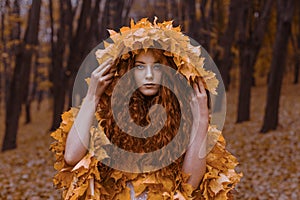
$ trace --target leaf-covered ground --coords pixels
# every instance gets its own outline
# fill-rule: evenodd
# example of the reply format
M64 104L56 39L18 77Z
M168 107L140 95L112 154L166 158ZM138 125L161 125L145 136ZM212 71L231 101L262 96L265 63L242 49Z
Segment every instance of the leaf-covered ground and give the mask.
M279 128L275 131L271 131L266 134L259 133L262 126L265 105L266 91L266 87L255 88L252 93L251 121L238 124L235 123L236 118L237 92L234 91L227 94L228 106L228 112L226 120L226 124L223 133L227 140L228 148L233 154L237 156L240 163L238 170L243 172L244 176L237 188L237 192L236 199L278 199L283 200L287 199L296 200L300 199L300 133L300 84L296 85L285 85L282 90L281 94L279 122Z
M278 199L282 200L289 199L296 200L300 199L300 130L300 84L296 85L285 85L282 92L280 107L279 129L265 134L260 134L259 131L262 125L265 100L266 87L260 87L254 88L252 94L251 121L238 124L236 124L237 91L233 90L226 94L228 103L227 112L227 116L224 131L224 135L227 140L228 148L233 154L237 156L240 163L238 170L243 172L244 176L237 188L235 199ZM4 153L0 153L0 199L27 199L31 200L44 199L60 199L60 194L53 188L51 179L54 174L53 163L54 159L52 154L48 150L49 146L52 141L47 130L50 126L51 118L51 112L48 101L44 101L41 110L37 111L35 103L33 106L33 122L28 125L23 125L24 119L22 118L20 124L20 129L18 137L18 148ZM2 142L4 128L4 110L0 111L0 138Z

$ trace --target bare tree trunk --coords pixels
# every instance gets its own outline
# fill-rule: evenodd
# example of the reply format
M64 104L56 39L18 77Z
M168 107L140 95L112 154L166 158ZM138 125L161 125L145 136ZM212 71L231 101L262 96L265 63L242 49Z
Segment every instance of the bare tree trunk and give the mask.
M186 4L182 1L184 0L178 0L178 6L177 4L178 14L178 25L179 23L182 27L184 31L187 31L187 28L185 22L185 18L186 18L185 14L186 8Z
M38 53L35 49L33 57L34 59L32 60L33 66L33 83L30 83L30 86L32 87L29 87L28 94L26 98L25 107L25 111L26 115L25 120L25 124L27 124L31 122L31 104L34 99L36 92L37 84L38 60Z
M240 1L238 0L231 0L230 2L229 15L229 19L227 27L225 32L223 36L221 36L220 40L220 44L224 50L222 56L221 54L221 59L219 65L218 65L222 78L224 85L226 90L228 90L230 81L230 69L232 64L233 56L231 50L234 40L235 33L236 31L238 19L240 19Z
M240 59L240 80L239 91L238 110L238 114L237 123L241 122L246 121L250 119L250 108L251 88L251 78L252 70L253 70L250 64L250 57L251 51L249 47L249 42L247 42L247 30L245 26L249 25L248 14L249 16L249 9L250 7L249 2L245 2L241 9L242 13L241 17L239 33L239 48L241 56Z
M122 15L122 25L128 24L129 23L129 19L128 17L132 6L134 2L134 0L127 0L124 6L124 11L123 9L124 15Z
M272 6L273 0L268 0L263 4L261 13L261 18L253 21L253 17L252 12L249 17L249 11L253 9L250 8L253 6L252 2L245 0L242 6L242 12L239 30L240 32L239 37L240 61L240 84L239 91L238 112L237 123L250 120L250 116L251 88L253 81L253 71L257 56L261 47L266 28L267 24L268 25L270 13Z
M197 36L195 36L196 40L205 48L207 52L210 52L210 44L209 46L210 40L210 36L208 20L206 15L206 11L209 0L202 0L200 4L200 8L201 16L200 21L198 26L200 26L200 30L196 31L198 32Z
M169 15L168 16L169 19L173 19L174 21L174 26L178 26L180 23L180 16L179 5L178 1L174 0L168 0L168 11Z
M8 99L8 104L6 108L6 116L5 125L6 125L4 141L3 142L2 151L16 148L17 145L16 142L18 127L19 118L21 110L22 100L24 97L27 82L30 72L30 67L33 47L37 46L38 38L38 34L39 20L40 12L41 0L37 0L32 2L32 6L29 12L28 23L27 28L25 34L24 41L21 46L21 51L18 52L16 56L16 61L12 81L10 87L10 93Z
M159 1L154 1L154 5L155 15L158 17L159 21L163 21L168 20L168 16L167 1L165 0L161 0Z
M101 21L101 25L98 30L99 30L99 34L100 38L105 39L108 37L108 34L106 29L104 28L108 26L109 22L109 2L111 1L107 0L105 2L104 9L102 15ZM101 30L100 28L101 27Z
M187 11L188 15L187 17L188 19L188 26L186 30L191 38L195 39L197 42L201 42L199 40L199 30L196 28L200 27L196 25L199 23L196 21L196 11L195 0L189 0L186 6Z
M278 122L279 107L281 87L282 83L284 68L286 59L287 51L287 46L291 31L291 22L293 17L293 13L295 5L295 0L277 0L277 28L274 46L273 51L268 87L266 107L265 111L264 122L261 131L262 133L266 133L267 131L276 129Z
M300 64L300 26L298 23L298 27L297 40L296 38L297 42L297 45L294 46L296 46L295 50L296 54L295 56L296 56L295 68L294 75L294 82L292 83L297 84L299 83ZM300 22L300 4L298 1L297 13L298 15L298 19L299 21L297 22Z
M110 1L109 6L109 28L112 29L120 28L121 27L122 17L122 13L124 5L124 0L113 0L115 1Z
M83 60L86 55L86 42L87 34L91 24L90 23L91 4L91 0L86 0L82 2L82 7L79 20L78 19L78 24L76 32L74 37L72 37L72 40L70 44L70 54L68 60L67 68L66 73L65 86L67 90L68 99L69 103L68 104L70 108L72 105L72 98L73 86L76 76L76 74Z
M297 59L295 64L294 79L293 83L296 84L300 83L299 82L299 73L300 69L299 71L300 67L300 61L299 57L295 58ZM299 54L298 56L300 56Z
M52 68L50 78L53 85L52 89L53 95L53 99L54 99L53 103L52 124L50 130L54 130L58 128L60 124L61 120L61 115L64 109L65 101L65 90L64 85L65 77L65 73L63 65L63 57L65 50L66 42L65 38L66 32L66 28L68 25L67 18L66 5L66 1L60 1L60 16L59 29L56 35L54 28L53 13L53 4L52 0L49 0L49 8L51 28L51 46ZM56 41L54 40L55 36L57 39ZM70 31L70 26L69 29Z
M10 35L6 38L5 39L13 42L12 46L8 48L4 45L6 54L7 53L8 57L5 57L3 64L4 64L5 84L5 105L7 105L8 100L10 92L10 87L12 75L12 68L11 66L13 62L16 58L16 54L20 51L20 46L21 38L20 33L21 35L21 23L19 22L15 22L17 23L12 23L11 28ZM9 0L6 0L5 7L6 5L7 14L8 16L12 15L16 18L21 18L20 15L20 2L19 0L15 0L13 4L13 8L11 10Z
M2 64L1 66L0 64L0 109L1 107L2 108L2 102L6 103L5 102L5 70L7 66L6 60L5 56L1 56L0 60ZM5 38L4 34L5 26L5 12L2 12L1 17L1 30L0 28L1 34L1 38L0 38L2 45L1 51L1 55L7 55L7 51ZM0 113L0 116L2 113L2 109L1 109ZM1 8L4 9L6 8ZM3 70L2 68L3 65Z
M95 5L91 13L90 17L91 25L88 32L86 36L88 39L87 44L88 42L88 44L85 49L85 53L83 54L88 54L91 50L92 49L98 44L100 40L99 35L97 35L97 30L99 25L98 24L98 20L100 12L100 6L101 0L96 0Z

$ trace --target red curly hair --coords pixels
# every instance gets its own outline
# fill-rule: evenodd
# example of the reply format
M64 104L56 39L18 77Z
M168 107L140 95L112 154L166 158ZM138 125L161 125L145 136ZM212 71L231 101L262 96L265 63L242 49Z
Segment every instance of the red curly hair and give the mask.
M100 124L104 129L104 131L109 140L115 145L127 151L138 153L148 153L160 149L169 143L179 131L184 131L184 137L180 138L180 144L174 144L174 152L168 152L171 154L181 155L184 153L177 151L176 145L188 145L189 141L190 128L192 123L192 118L190 108L189 106L184 108L188 110L181 111L181 105L189 105L189 99L188 96L183 98L183 102L179 102L176 96L172 91L184 91L185 89L172 74L165 72L161 81L167 81L172 83L172 89L161 85L157 95L149 97L144 95L138 90L134 91L130 99L129 108L130 116L126 116L122 110L126 109L125 102L115 101L117 106L120 111L116 117L124 121L128 122L128 126L130 126L129 122L133 122L142 127L143 127L146 132L150 123L149 110L153 105L158 104L162 105L165 109L167 117L162 129L156 134L151 137L145 138L140 138L131 136L127 133L123 132L118 126L115 121L111 107L112 96L112 92L117 83L123 75L135 66L136 53L130 52L129 51L130 57L126 59L120 58L116 59L112 67L118 75L114 77L113 81L107 89L107 91L100 99L97 109L97 113L101 120ZM161 63L165 63L174 70L177 70L177 67L173 60L173 58L165 55L163 50L155 49L149 49L146 51L151 51L154 57ZM155 110L151 119L151 123L162 123L161 116L155 115ZM127 85L135 84L134 78L131 78ZM122 89L123 95L128 95L129 91L123 90ZM180 126L181 121L183 118L183 124ZM140 50L139 53L145 50ZM127 128L130 132L130 127Z

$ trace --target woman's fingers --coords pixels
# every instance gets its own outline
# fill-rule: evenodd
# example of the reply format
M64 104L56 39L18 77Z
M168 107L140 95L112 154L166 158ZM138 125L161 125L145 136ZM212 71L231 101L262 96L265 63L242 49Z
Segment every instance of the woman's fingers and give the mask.
M111 67L111 65L109 64L107 65L99 71L98 68L96 72L95 70L93 73L96 77L101 77L107 74L109 71Z
M197 83L193 83L193 88L196 96L199 96L200 95L200 91Z
M113 65L109 64L103 68L99 73L102 75L106 75L108 73L112 66Z
M195 97L204 97L208 96L206 94L206 92L203 81L201 80L203 79L197 78L193 84L193 86Z
M204 94L205 93L206 94L205 88L202 80L200 78L198 81L198 86L201 94L202 92Z
M111 66L111 64L109 64L112 60L112 58L111 58L107 60L100 65L99 66L99 67L95 69L93 73L97 73L96 74L100 72L102 72L103 75L106 71L107 73L107 71Z
M112 80L112 79L114 75L114 73L110 73L108 74L107 74L100 79L103 81L108 81Z
M202 108L205 106L203 105L207 106L207 94L205 89L204 84L201 79L195 79L197 80L193 83L193 87L194 91L191 97L192 97L191 100L190 105L191 103L191 108L196 109L194 110L200 111L198 110L197 110L199 106Z

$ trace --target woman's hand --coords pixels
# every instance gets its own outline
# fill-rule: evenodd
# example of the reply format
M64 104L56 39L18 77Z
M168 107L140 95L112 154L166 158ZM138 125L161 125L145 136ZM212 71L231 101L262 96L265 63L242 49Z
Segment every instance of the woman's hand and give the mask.
M95 110L97 104L100 98L109 84L111 83L114 72L111 68L112 59L109 59L92 72L91 78L86 97L83 102L78 113L69 133L67 138L64 156L64 158L67 164L73 166L77 164L86 154L89 142L90 136L89 132L91 127L94 120Z
M208 124L208 112L207 99L207 95L202 80L198 79L198 81L194 83L193 84L194 94L192 95L192 99L190 103L192 114L194 120L192 121L195 123L201 123L202 125L207 124Z
M190 105L192 113L193 119L193 125L196 130L199 130L199 128L203 129L202 128L207 130L208 126L208 119L209 121L208 115L209 117L208 113L207 96L204 85L201 79L198 79L193 85L194 93L192 96L192 101L191 99Z
M205 89L202 82L199 78L193 85L194 91L190 105L192 113L193 118L193 122L191 130L190 144L186 152L183 164L183 172L191 175L187 182L193 186L193 188L198 188L198 187L206 169L206 138L208 127L208 112L207 97Z
M112 82L115 71L112 71L110 70L112 65L111 64L112 59L109 59L103 63L97 68L92 72L91 77L90 83L88 89L87 95L86 97L90 100L94 101L96 105L107 87Z

